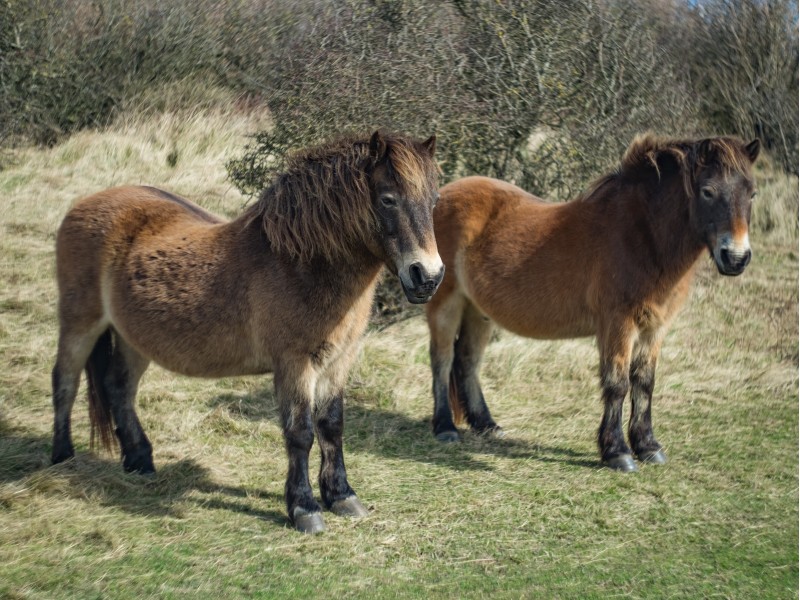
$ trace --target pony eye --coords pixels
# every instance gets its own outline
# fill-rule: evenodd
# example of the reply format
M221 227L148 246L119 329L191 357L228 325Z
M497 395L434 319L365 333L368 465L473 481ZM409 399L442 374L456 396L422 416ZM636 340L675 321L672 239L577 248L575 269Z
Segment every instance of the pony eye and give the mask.
M701 197L705 200L710 201L714 199L714 193L712 188L708 187L703 187L700 192L701 193Z
M383 195L379 198L383 206L388 208L392 208L397 206L397 200L394 196L388 195Z
M750 199L752 200L756 198L757 194L756 190L751 193Z

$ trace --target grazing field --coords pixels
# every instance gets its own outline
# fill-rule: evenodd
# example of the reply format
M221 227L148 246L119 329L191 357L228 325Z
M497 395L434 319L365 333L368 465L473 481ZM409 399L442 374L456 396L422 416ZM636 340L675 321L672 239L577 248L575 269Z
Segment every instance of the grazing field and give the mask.
M350 481L372 515L356 522L326 514L327 533L305 537L289 527L282 498L286 461L270 377L193 380L151 366L138 395L140 417L153 444L158 475L153 480L123 473L116 456L90 453L86 402L82 392L73 412L76 459L50 467L50 376L56 341L53 234L72 200L119 183L152 184L189 197L227 217L240 211L246 200L225 180L224 162L240 150L248 133L266 125L256 117L231 111L132 119L106 132L84 132L49 150L18 150L0 178L0 597L7 598L359 597L636 598L792 598L798 595L798 311L797 182L762 166L752 234L754 260L741 278L724 278L704 259L691 298L666 339L657 376L654 408L655 430L671 461L627 476L599 468L594 439L601 412L594 341L538 342L500 333L488 349L483 375L487 401L508 435L500 441L465 435L463 443L444 446L434 441L429 424L431 405L426 325L419 315L368 334L348 389L345 446ZM311 468L319 464L316 445Z

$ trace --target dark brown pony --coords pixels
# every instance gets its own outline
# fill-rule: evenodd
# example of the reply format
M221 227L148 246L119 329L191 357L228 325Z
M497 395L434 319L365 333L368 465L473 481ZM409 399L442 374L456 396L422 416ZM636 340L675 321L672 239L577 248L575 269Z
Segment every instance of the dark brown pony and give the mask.
M81 200L67 214L57 235L57 269L60 329L57 360L53 371L54 435L52 459L55 464L74 456L70 430L70 416L82 369L87 368L93 441L96 433L107 448L116 432L125 470L153 474L152 447L135 413L134 402L139 380L151 360L172 371L192 376L215 377L273 372L289 463L285 493L289 518L298 530L313 533L325 527L308 478L308 458L315 431L321 447L320 492L324 506L337 514L359 517L367 514L347 481L342 448L344 386L369 316L376 281L383 264L398 276L410 302L425 303L444 276L432 229L432 209L437 196L437 168L433 159L435 137L423 142L377 132L370 138L346 138L294 155L287 168L239 218L226 222L189 201L151 187L112 188Z
M433 432L440 441L458 441L456 424L465 415L474 432L500 432L486 405L479 381L479 366L494 323L521 336L546 339L597 336L604 412L598 435L599 450L605 465L623 471L637 470L632 453L644 462L663 463L667 459L652 430L651 403L657 358L668 325L686 298L698 258L707 249L723 275L739 275L751 259L748 229L754 188L750 169L760 150L758 139L748 144L726 137L688 141L669 140L647 135L634 139L617 170L595 182L588 191L571 203L549 204L508 183L482 177L468 177L443 187L433 216L438 247L448 271L439 291L427 307L434 400ZM630 390L632 407L628 433L633 452L626 443L622 429L622 402Z

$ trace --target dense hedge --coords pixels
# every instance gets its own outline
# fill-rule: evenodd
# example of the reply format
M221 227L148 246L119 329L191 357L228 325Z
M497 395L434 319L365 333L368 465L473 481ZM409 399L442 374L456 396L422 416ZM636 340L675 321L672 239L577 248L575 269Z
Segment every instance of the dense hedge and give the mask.
M6 144L22 138L48 144L79 128L104 124L129 108L175 109L159 100L159 91L184 81L183 93L171 96L187 106L215 101L209 90L225 88L270 107L276 127L259 137L242 159L231 164L231 176L244 190L256 191L280 164L280 157L288 148L302 146L345 129L366 129L380 125L425 135L437 130L445 179L474 171L513 180L534 191L567 197L614 161L633 133L647 128L673 133L711 132L761 136L784 169L797 172L797 117L798 53L796 0L558 0L450 0L434 3L423 0L161 0L0 0L0 140Z

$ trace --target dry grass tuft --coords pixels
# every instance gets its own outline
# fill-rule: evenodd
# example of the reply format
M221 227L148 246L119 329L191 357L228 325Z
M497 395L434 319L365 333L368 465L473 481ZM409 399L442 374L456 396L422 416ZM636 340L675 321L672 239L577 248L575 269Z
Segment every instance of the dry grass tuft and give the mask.
M780 172L768 164L763 167L756 169L756 181L758 194L753 205L752 226L755 234L762 234L763 238L775 244L790 245L796 243L798 236L798 226L800 218L798 214L798 177Z

